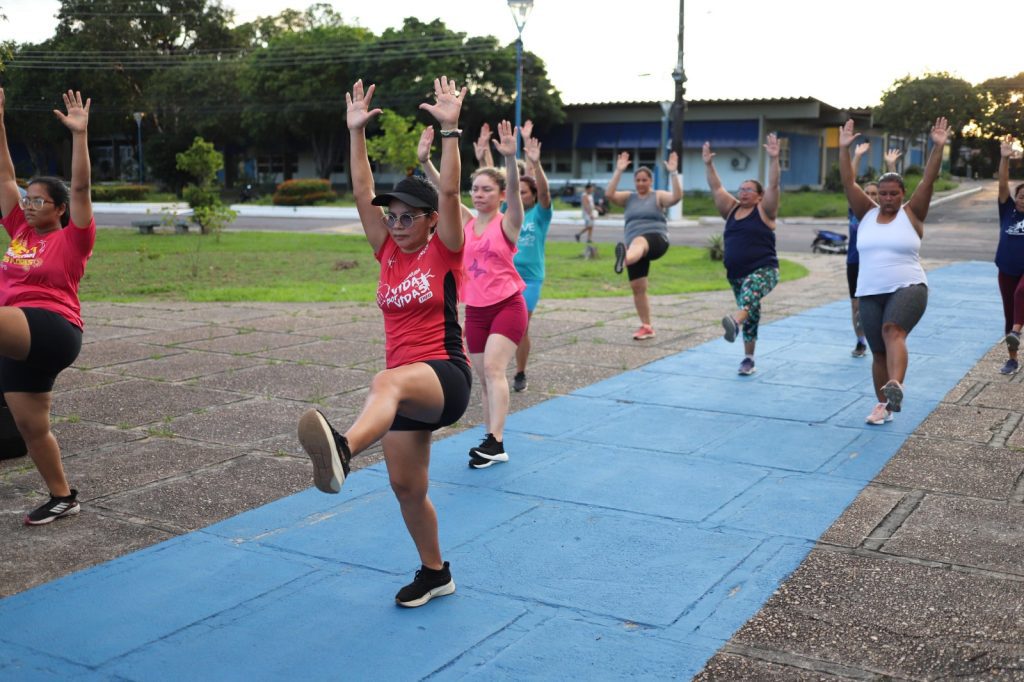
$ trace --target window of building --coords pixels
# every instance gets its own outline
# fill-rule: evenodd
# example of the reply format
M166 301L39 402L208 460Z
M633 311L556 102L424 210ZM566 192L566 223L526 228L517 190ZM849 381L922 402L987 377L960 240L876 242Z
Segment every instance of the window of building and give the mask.
M257 158L257 171L259 175L281 175L287 177L295 175L298 171L298 162L297 157L293 154L278 154L274 155L262 155Z
M780 150L779 157L780 168L782 171L786 171L790 170L791 155L790 154L790 140L787 138L779 138L779 146Z
M615 168L615 154L614 150L608 149L599 149L595 151L595 174L610 174L614 172Z

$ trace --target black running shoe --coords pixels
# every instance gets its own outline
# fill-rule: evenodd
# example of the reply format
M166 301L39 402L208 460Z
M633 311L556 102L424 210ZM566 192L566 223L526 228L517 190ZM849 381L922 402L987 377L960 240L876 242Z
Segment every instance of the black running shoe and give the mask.
M469 454L470 457L469 466L476 469L485 468L499 462L507 462L509 458L503 447L503 443L496 440L492 434L488 433L481 444L470 449Z
M68 497L56 497L51 495L48 501L31 512L24 517L24 525L42 525L50 523L59 518L79 514L80 506L77 500L78 491L72 488Z
M895 380L891 380L882 387L882 392L887 401L888 410L892 412L900 412L903 398L903 388L899 382Z
M445 561L442 568L438 570L429 569L425 565L416 571L413 582L402 588L396 595L396 603L401 606L409 608L422 606L435 597L449 595L455 592L456 587L450 573L449 562Z
M513 382L513 390L516 392L521 392L527 389L528 385L526 377L525 372L519 372L515 374Z
M300 417L298 428L298 437L301 444L311 459L314 467L314 484L320 490L327 493L338 493L350 471L351 454L345 437L333 429L322 413L314 409L309 409Z
M624 243L620 242L616 244L615 251L616 261L615 259L614 272L617 274L621 274L624 268L624 264L626 256L626 247Z
M1021 333L1011 331L1005 336L1004 340L1010 352L1016 352L1020 346L1021 342Z

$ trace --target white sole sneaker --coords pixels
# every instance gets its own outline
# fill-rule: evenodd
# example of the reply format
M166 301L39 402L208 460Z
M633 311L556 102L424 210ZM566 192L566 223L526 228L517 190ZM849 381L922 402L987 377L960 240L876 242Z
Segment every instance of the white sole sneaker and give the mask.
M314 483L317 488L325 493L336 494L340 491L345 479L345 474L341 462L341 456L337 449L331 428L327 421L318 410L310 409L301 416L298 426L298 436L300 443L311 459L314 469Z
M413 608L421 606L425 604L435 597L451 595L456 591L456 586L453 579L446 584L429 591L421 597L410 601L403 602L396 599L396 604L406 608Z
M882 387L882 392L888 403L889 410L892 412L900 412L903 398L903 390L901 385L896 380L891 380Z

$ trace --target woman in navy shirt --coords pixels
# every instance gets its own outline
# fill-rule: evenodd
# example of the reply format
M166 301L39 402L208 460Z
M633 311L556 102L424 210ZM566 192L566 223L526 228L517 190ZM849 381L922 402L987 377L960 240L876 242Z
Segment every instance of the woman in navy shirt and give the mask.
M1008 135L1000 144L1001 157L998 172L998 204L1000 231L995 260L998 270L998 281L1003 304L1005 341L1008 350L1009 358L1000 371L1004 374L1015 374L1019 368L1017 353L1020 342L1021 329L1024 324L1024 183L1017 185L1011 197L1009 182L1009 159L1013 152L1014 139Z

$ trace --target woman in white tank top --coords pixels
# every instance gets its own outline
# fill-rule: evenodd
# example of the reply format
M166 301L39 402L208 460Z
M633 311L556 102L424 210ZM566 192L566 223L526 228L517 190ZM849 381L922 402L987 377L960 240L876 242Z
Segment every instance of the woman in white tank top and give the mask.
M840 174L850 207L858 221L858 247L860 262L856 293L860 306L860 317L872 354L872 376L878 402L866 420L870 424L880 425L892 420L892 414L901 410L908 359L906 337L923 315L927 302L927 279L920 262L919 254L924 225L933 192L933 184L939 173L944 147L951 132L946 118L937 118L929 136L933 144L921 181L908 201L904 204L905 188L901 175L886 172L878 181L878 203L869 198L856 183L851 169L850 146L857 137L852 119L839 130Z

